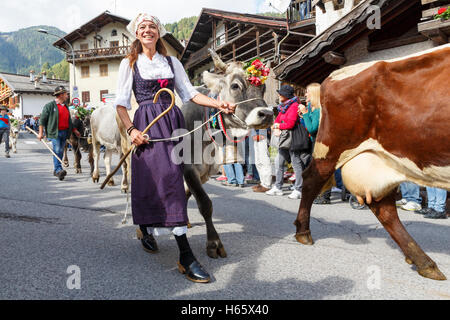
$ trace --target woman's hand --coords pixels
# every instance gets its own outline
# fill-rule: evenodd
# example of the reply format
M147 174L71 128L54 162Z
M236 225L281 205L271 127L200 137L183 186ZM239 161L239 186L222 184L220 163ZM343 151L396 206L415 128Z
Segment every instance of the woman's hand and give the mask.
M134 129L130 132L130 136L132 143L138 147L144 144L148 144L148 142L144 137L141 131L137 130L138 129Z
M223 110L226 114L234 113L236 108L236 104L224 101L217 101L219 110Z
M308 113L308 111L305 105L301 104L300 104L298 108L299 108L298 111L299 109L298 113L300 117L301 116L306 113Z

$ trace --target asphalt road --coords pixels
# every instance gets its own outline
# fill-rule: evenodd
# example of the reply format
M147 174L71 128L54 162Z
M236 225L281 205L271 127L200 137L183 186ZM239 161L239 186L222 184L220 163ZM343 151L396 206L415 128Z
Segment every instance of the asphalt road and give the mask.
M205 248L206 230L194 200L189 201L189 214L193 227L188 234L193 249L198 259L213 276L212 283L205 285L192 283L179 274L176 267L178 252L174 238L167 236L157 238L161 253L151 255L143 251L130 219L126 225L120 224L126 205L126 198L117 186L102 190L90 179L86 154L82 161L83 174L76 175L72 166L62 183L52 175L52 161L48 151L31 135L24 133L18 144L18 153L7 159L3 157L3 145L0 146L1 181L0 186L0 299L168 299L199 300L220 299L253 300L268 299L283 300L318 299L450 299L450 281L439 282L423 278L410 266L405 263L401 251L369 210L355 210L335 197L331 206L313 206L311 224L315 245L308 247L298 244L293 237L295 230L293 224L300 201L254 193L250 188L241 189L225 187L213 180L205 186L214 203L214 221L228 254L228 258L215 260L207 257ZM450 278L450 220L431 221L401 210L400 215L409 232L446 275ZM104 178L104 166L101 160L102 182ZM79 284L81 289L68 289ZM112 163L117 163L119 156L115 156Z

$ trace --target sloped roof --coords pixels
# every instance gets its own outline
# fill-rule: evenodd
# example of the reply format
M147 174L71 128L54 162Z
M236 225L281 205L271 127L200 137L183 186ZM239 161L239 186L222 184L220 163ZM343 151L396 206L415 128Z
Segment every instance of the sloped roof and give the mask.
M39 89L35 88L34 82L31 82L29 76L21 75L6 73L0 73L0 78L16 93L24 93L47 94L52 94L57 86L65 86L68 90L69 82L64 80L60 80L48 79L47 83L39 82L38 88Z
M117 15L112 14L108 11L104 12L65 36L64 39L70 43L72 43L81 38L83 38L95 31L100 29L106 25L110 23L118 22L123 24L128 25L131 20ZM167 33L163 38L165 40L178 52L181 54L185 48L171 33ZM65 41L61 39L53 43L54 46L64 50L67 50Z
M301 68L306 67L314 61L314 66L318 63L324 63L322 56L326 51L334 47L339 40L348 36L356 36L356 30L374 13L367 9L371 6L376 6L383 10L389 5L401 4L404 1L376 0L367 0L362 2L351 11L326 30L311 40L285 60L274 69L276 76L279 80L287 80L291 73L299 73L304 70ZM333 66L324 66L332 71Z

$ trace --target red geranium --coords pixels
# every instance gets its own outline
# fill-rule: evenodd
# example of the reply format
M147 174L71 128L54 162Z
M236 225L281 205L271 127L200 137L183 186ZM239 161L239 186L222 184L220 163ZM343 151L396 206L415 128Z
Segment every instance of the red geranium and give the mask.
M258 86L262 85L261 79L258 77L254 77L254 76L250 78L249 77L249 81L250 81L252 85Z
M270 69L268 68L264 68L261 72L262 76L269 76L270 72Z
M447 8L440 8L438 11L438 15L442 14L442 13L446 12Z
M258 59L256 60L252 63L253 67L254 65L256 69L259 70L263 68L264 68L264 64Z

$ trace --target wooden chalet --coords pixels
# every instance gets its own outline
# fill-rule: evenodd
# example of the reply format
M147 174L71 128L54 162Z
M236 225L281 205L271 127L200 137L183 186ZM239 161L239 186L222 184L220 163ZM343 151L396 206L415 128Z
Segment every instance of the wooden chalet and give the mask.
M362 62L397 58L416 53L448 42L449 21L433 20L439 6L448 6L449 1L429 0L316 0L312 2L316 9L316 18L322 17L324 21L332 19L331 25L321 32L280 64L274 70L277 79L304 87L313 82L321 82L333 71L342 67ZM374 11L370 8L379 8L381 28L369 28L368 22L374 18ZM338 11L347 9L344 13Z
M311 5L307 7L311 0L303 1L293 0L287 14L287 18L276 18L258 15L237 13L211 9L202 9L195 28L183 53L181 60L194 84L199 85L201 81L201 73L206 70L213 70L213 63L208 51L210 47L217 52L224 62L241 61L245 62L257 57L261 57L272 67L276 65L314 37L315 31L315 18Z
M65 40L72 44L81 40L89 41L92 47L88 48L74 48L74 57L69 47L66 42L62 39L55 42L54 46L66 52L67 55L66 60L71 63L75 57L75 62L97 61L120 58L124 58L128 53L132 40L125 27L130 21L129 19L112 14L108 10L88 22L84 24L64 37ZM162 39L167 43L179 54L185 49L181 44L171 33L167 33ZM105 36L102 31L106 25L119 25L124 26L118 30L118 28L112 29L109 35Z
M68 88L68 82L63 80L51 79L47 79L45 72L36 76L32 70L29 76L6 73L0 73L0 104L6 105L14 117L21 118L25 116L36 116L40 114L44 105L55 98L52 95L56 87L61 86Z

